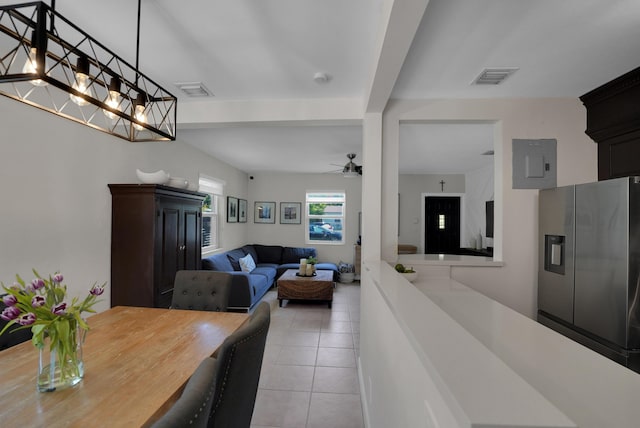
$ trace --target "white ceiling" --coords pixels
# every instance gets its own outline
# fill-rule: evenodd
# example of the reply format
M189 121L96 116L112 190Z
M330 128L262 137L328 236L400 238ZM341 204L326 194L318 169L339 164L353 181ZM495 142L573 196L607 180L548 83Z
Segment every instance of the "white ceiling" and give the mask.
M362 99L363 111L372 93L385 94L383 86L393 87L392 98L576 97L640 65L640 0L414 0L410 1L372 0L270 0L266 1L244 0L143 0L140 42L140 70L178 96L182 106L194 101L184 98L173 83L200 81L216 95L208 100L212 105L227 101L349 99ZM220 126L183 130L179 123L178 142L187 142L246 172L285 170L293 172L325 172L347 162L346 153L357 152L356 164L361 158L361 127L345 122L345 126L292 126L284 121L269 125ZM135 64L136 18L137 2L130 0L57 0L56 10L125 59ZM442 130L423 126L403 127L402 150L411 146L410 155L400 154L406 171L422 171L420 165L461 165L459 154L443 152L439 160L436 154L449 147L458 152L466 140L482 141L481 130L466 125L462 128L447 127L452 133L443 136ZM413 10L420 10L420 3L429 3L397 79L379 82L380 71L403 59L392 55L403 55L413 35L409 21ZM486 67L519 67L518 71L499 86L471 86L470 82ZM327 72L332 79L324 85L312 81L315 72ZM404 20L384 20L393 4L393 11L405 11ZM388 55L381 54L380 41L383 36L397 44L384 47ZM405 46L390 36L409 35ZM406 159L423 161L404 165Z
M536 97L577 97L640 65L640 0L475 0L431 0L393 92L393 98L457 98ZM499 86L473 86L469 84L486 67L519 67L518 71Z

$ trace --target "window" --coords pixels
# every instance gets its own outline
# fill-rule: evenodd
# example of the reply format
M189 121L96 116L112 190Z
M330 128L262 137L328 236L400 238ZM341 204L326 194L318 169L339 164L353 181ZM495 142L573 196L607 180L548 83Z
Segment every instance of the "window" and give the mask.
M307 227L306 243L318 244L322 243L331 244L344 244L345 206L346 195L345 192L307 192L306 197L305 222Z
M222 198L224 187L224 182L216 179L201 176L199 180L199 191L208 194L203 203L202 214L202 252L205 253L217 249L221 247L220 230L220 213L225 211L222 208Z

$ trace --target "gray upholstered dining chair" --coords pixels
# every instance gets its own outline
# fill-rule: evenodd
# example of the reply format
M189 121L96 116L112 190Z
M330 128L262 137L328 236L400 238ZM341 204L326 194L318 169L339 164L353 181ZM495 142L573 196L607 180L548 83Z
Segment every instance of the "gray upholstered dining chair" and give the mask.
M270 307L265 301L258 305L248 321L225 340L214 357L205 359L191 377L180 397L164 416L154 424L152 428L169 428L182 427L249 428L251 422L259 381L267 334L270 323Z
M21 325L15 324L8 328L0 337L0 350L8 348L31 339L32 335L30 328L19 329ZM2 299L4 295L0 295L0 312L2 312L6 307ZM4 320L0 319L0 332L9 322Z
M177 272L175 277L171 308L178 309L209 311L227 311L232 278L231 274L221 272L209 271L199 271L183 270Z
M209 421L209 427L250 428L258 387L267 334L270 323L270 307L268 303L262 301L255 309L248 322L226 339L217 352L216 357L218 363L217 368L214 396Z
M183 427L204 428L208 426L210 412L213 399L213 395L215 383L215 376L217 368L217 360L211 356L202 361L187 383L180 397L173 405L168 412L152 425L152 428L178 428Z

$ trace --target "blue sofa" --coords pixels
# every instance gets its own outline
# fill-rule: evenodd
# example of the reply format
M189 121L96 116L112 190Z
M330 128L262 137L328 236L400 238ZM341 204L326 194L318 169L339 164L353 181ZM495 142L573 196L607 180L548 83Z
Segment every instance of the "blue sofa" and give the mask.
M316 249L311 247L286 247L274 245L251 244L222 253L220 253L202 258L202 269L226 272L233 275L228 308L249 310L259 302L264 295L274 284L278 277L288 269L299 269L299 262L301 258L317 257ZM256 268L250 272L242 272L239 260L248 254L250 254L256 264ZM333 271L334 281L338 281L339 273L336 263L317 263L316 269Z

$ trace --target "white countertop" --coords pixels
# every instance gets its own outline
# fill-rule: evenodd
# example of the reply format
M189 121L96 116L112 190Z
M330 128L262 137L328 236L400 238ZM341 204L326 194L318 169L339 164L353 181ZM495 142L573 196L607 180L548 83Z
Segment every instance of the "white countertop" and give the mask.
M434 346L432 337L422 337L408 319L405 327L416 337L416 346L423 350L467 412L484 417L482 413L491 411L494 399L520 407L522 394L528 394L536 400L535 406L536 412L549 412L550 417L561 422L563 417L553 413L557 409L581 428L640 427L640 375L606 358L534 321L443 275L443 269L426 266L418 266L419 277L413 285L429 299L420 305L424 315L419 318L423 329L439 328L440 346ZM403 302L399 291L391 291L389 295L396 293L395 303L397 311L405 311L401 306L416 307L415 302ZM525 417L532 408L509 407L508 413ZM499 388L495 395L486 393L496 384ZM448 323L437 309L441 309L450 319ZM457 352L465 353L463 361L458 361ZM404 284L408 284L403 278L399 278ZM453 348L450 342L458 342ZM459 381L462 374L464 382Z
M402 255L398 255L398 263L413 265L424 265L431 266L435 265L440 266L471 266L480 267L485 266L490 267L503 266L503 262L494 260L493 258L489 257L462 255L434 254L404 254Z
M472 427L577 427L574 422L512 369L500 358L458 322L453 319L421 290L429 287L432 280L423 278L418 288L404 279L390 266L383 262L365 263L365 268L374 280L375 285L386 302L437 388L456 420L465 422L460 425ZM438 299L445 299L447 285L438 280L432 284L443 292ZM454 299L458 293L454 282L448 282L448 286ZM483 308L469 309L481 315ZM491 321L486 328L492 328Z

